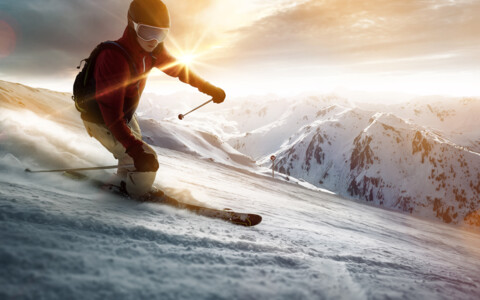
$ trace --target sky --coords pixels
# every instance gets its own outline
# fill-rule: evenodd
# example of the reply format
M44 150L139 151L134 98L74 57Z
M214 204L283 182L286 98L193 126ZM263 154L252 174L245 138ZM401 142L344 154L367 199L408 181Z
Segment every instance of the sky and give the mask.
M243 95L273 93L283 95L293 95L307 92L322 93L343 90L472 96L480 95L480 0L305 0L301 1L279 0L165 0L172 18L172 27L166 44L169 50L176 55L193 54L195 58L190 66L203 78L225 89L228 95ZM95 45L103 41L119 39L127 23L126 16L130 0L54 0L0 1L0 79L63 91L70 91L79 61L87 56ZM197 91L158 71L152 71L145 91L165 94L180 91Z

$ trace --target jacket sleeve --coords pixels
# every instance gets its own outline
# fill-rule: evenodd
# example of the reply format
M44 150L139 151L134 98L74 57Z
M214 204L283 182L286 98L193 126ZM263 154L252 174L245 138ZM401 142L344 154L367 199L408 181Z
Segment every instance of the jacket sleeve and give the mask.
M136 139L127 125L124 119L124 114L123 110L125 93L125 89L129 82L130 78L130 72L128 63L122 54L110 49L105 49L98 55L95 67L96 93L96 98L106 126L112 133L115 138L127 149L134 145L142 142Z
M157 48L154 53L154 55L156 58L156 62L155 66L169 76L179 78L179 80L192 86L200 89L207 81L204 80L185 65L181 63L172 55L168 51L162 42Z

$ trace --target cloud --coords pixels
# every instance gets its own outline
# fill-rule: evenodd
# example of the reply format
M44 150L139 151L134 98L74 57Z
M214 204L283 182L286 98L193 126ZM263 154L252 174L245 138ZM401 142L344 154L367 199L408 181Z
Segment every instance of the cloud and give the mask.
M177 36L182 36L191 34L192 31L201 31L204 29L205 19L205 13L207 13L209 9L216 1L214 0L200 0L176 1L170 0L165 2L171 15L172 27L172 32Z
M316 68L336 69L345 66L359 72L374 70L380 72L410 72L421 69L433 71L440 68L452 70L473 69L478 70L480 66L480 19L474 14L480 10L480 0L405 0L401 1L381 0L354 1L350 0L313 0L301 1L273 0L240 2L232 0L165 0L171 14L172 23L171 38L181 46L189 49L200 41L203 48L214 49L201 59L217 69L202 69L202 74L224 74L228 72L230 76L251 76L255 72L264 75L272 74L284 76L281 70L297 70L296 76L311 76ZM27 1L0 1L0 19L14 29L16 36L15 49L9 56L0 58L0 73L15 78L32 77L73 78L79 61L87 56L96 44L106 40L114 40L120 37L126 25L126 16L130 0L31 0ZM2 33L0 38L11 35Z
M480 19L475 15L480 9L480 1L465 1L431 0L427 1L407 0L400 1L380 0L361 1L339 0L312 0L302 4L285 9L259 20L250 26L238 29L235 33L242 37L232 47L232 53L240 64L246 61L256 60L297 63L342 64L354 64L372 60L385 59L396 60L407 57L421 57L444 54L452 54L447 63L452 63L452 57L464 64L475 61L476 69L480 63Z
M122 1L121 6L116 0L105 0L101 1L89 0L33 0L29 1L3 1L0 5L0 17L13 24L17 38L17 43L14 52L7 58L0 61L0 65L3 72L11 74L47 75L57 75L75 67L80 59L88 55L94 46L102 40L114 39L120 36L126 23L126 9L128 5L127 1Z

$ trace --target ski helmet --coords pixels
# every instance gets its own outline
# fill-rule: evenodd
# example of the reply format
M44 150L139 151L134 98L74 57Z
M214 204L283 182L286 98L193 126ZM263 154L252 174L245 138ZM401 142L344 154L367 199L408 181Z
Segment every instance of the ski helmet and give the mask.
M135 0L131 2L128 13L128 18L132 20L133 22L146 25L163 28L170 28L170 19L168 10L165 4L160 0Z

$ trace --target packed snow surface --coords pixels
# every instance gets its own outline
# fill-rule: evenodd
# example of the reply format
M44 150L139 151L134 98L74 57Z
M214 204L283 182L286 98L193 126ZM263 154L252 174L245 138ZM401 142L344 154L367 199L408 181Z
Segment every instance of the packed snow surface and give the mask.
M0 298L96 299L141 298L164 299L248 299L252 298L309 299L359 299L396 298L419 299L476 299L480 291L480 250L479 235L440 223L425 221L405 215L342 199L330 194L308 190L299 186L253 175L208 162L174 151L156 148L160 155L159 183L166 187L175 187L176 195L187 199L192 197L208 206L260 213L265 219L255 228L244 228L160 205L124 199L94 189L89 184L69 180L60 175L24 174L23 169L9 154L2 159L0 182L0 234L2 243L0 247Z
M67 122L75 113L70 110L71 102L66 102L58 122L37 114L16 109L13 99L0 113L0 299L477 299L480 292L480 236L477 231L423 219L345 199L331 193L305 187L305 182L269 178L265 170L253 166L237 152L206 134L199 136L204 139L193 145L187 142L188 133L177 128L173 120L164 120L157 124L144 115L142 122L148 125L149 137L159 156L160 167L155 183L179 199L217 208L225 208L262 214L263 222L255 227L247 228L195 215L189 212L151 203L141 203L99 190L86 181L73 180L60 174L24 173L25 168L71 167L114 163L113 158L85 133L79 122ZM172 135L154 135L156 125L161 132L162 122L167 122ZM172 139L176 134L186 141L173 141L168 148L159 147L158 142ZM114 172L94 171L90 176L107 180ZM217 147L211 158L204 157L212 145ZM44 91L45 101L53 101ZM201 125L194 128L201 132Z

